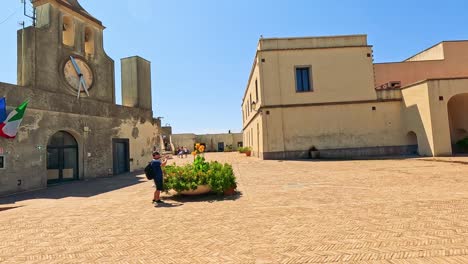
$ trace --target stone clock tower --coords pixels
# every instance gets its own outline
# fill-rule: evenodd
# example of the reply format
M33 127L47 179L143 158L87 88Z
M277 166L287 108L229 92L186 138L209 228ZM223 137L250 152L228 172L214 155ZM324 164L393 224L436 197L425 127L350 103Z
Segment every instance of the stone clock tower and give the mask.
M77 0L35 0L34 5L37 12L37 26L18 31L18 85L44 90L56 93L63 93L83 97L88 97L92 99L115 104L114 66L114 62L105 52L103 46L103 33L104 27L101 22L92 16L80 6ZM82 84L86 86L85 90Z

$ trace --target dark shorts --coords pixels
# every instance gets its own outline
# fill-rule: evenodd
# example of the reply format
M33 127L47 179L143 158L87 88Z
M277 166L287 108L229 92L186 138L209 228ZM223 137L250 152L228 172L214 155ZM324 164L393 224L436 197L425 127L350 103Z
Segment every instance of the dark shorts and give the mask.
M156 189L160 191L163 191L163 177L155 177L154 180L155 186L156 184Z

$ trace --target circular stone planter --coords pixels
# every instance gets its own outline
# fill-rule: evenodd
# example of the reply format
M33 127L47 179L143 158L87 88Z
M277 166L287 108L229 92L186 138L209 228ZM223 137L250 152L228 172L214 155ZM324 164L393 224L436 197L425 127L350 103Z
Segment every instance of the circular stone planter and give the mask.
M181 191L180 194L185 195L198 195L207 193L211 191L211 187L210 189L209 185L201 185L197 186L197 189L193 190L191 190Z

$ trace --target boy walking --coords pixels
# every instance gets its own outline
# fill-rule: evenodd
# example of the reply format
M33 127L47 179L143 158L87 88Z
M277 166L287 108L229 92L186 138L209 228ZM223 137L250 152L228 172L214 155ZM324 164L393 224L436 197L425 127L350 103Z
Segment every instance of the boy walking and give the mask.
M151 164L153 171L153 178L155 185L156 189L154 193L154 197L152 202L159 204L164 202L160 199L160 193L163 189L163 174L162 169L161 167L165 166L167 162L167 158L162 161L161 160L161 156L159 152L153 152L152 154L153 158L153 161L152 159Z

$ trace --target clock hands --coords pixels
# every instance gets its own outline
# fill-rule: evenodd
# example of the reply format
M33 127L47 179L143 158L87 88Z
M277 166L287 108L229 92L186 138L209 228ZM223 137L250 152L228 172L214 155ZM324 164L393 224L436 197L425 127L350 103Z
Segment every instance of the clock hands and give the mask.
M78 99L80 97L81 87L81 85L89 98L89 94L87 85L82 73L80 69L73 56L70 56L71 61L77 74L79 78L78 89L77 95Z
M89 94L87 85L84 79L83 75L81 75L80 78L80 82L82 85L88 97L89 97Z
M75 72L76 72L80 79L79 83L78 81L77 94L77 99L79 99L81 90L81 78L82 74L80 69L75 60L71 55L70 58L70 59L75 70Z

